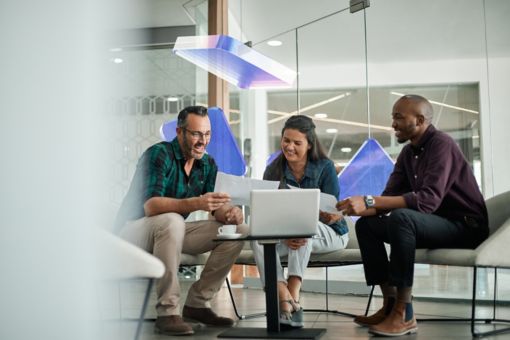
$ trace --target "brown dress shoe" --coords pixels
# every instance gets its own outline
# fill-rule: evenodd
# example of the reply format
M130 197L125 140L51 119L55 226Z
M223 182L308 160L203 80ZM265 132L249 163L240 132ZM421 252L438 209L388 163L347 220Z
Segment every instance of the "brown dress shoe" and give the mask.
M384 298L382 308L373 314L369 316L359 315L354 318L355 323L361 326L367 327L379 324L389 315L394 305L395 301L395 297Z
M180 315L172 315L168 316L158 316L155 323L155 332L168 335L190 335L194 333L193 329L189 324L185 323Z
M384 320L384 321L376 325L370 327L369 332L373 334L384 336L399 336L411 333L417 333L417 324L411 303L397 301L391 312Z
M234 325L234 320L224 317L219 316L209 308L198 308L190 307L185 305L183 309L183 314L182 312L184 318L191 319L207 325L214 326L226 327L230 327Z

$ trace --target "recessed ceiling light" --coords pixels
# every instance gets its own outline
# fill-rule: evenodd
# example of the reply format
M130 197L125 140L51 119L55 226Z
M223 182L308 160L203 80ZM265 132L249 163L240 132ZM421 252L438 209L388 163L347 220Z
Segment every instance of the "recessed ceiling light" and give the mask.
M316 118L326 118L329 116L325 113L317 113L313 116Z
M114 63L119 64L123 62L123 59L119 58L114 58L113 61Z
M123 50L121 48L117 47L116 48L112 48L111 47L110 52L120 52Z
M338 132L339 131L335 128L328 128L327 130L326 128L326 133L333 134Z
M267 43L269 46L278 47L276 46L281 46L283 43L281 41L277 40L271 40L267 41Z
M167 101L172 102L176 102L180 99L179 98L175 97L169 97L168 96Z
M352 148L348 147L343 147L339 150L341 150L341 152L348 153L352 151Z

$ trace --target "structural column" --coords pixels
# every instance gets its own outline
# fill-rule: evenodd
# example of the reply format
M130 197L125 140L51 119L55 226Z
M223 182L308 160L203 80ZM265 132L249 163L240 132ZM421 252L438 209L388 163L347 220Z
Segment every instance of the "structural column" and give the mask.
M208 0L208 35L228 35L228 0ZM228 83L222 79L210 73L208 74L208 107L216 106L222 108L228 121L230 111L229 102Z

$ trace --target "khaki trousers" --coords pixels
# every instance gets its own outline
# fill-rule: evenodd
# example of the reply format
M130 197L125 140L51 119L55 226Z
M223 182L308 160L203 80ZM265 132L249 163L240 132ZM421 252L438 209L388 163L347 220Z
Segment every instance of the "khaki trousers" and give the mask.
M243 242L212 242L216 237L218 228L222 224L216 221L207 220L192 222L185 222L182 216L176 213L166 213L129 222L119 231L119 236L153 254L163 262L166 268L164 275L157 283L157 293L158 301L156 307L158 316L175 315L180 314L179 298L180 294L180 286L177 276L182 253L194 255L212 251L204 267L199 280L193 283L188 293L185 305L197 308L210 308L212 299L221 287L235 261L243 247ZM237 227L237 233L247 234L249 228L244 224Z

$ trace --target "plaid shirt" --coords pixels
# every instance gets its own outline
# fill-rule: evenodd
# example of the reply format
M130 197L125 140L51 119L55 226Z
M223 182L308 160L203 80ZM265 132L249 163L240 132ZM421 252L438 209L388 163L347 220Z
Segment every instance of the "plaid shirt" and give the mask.
M152 197L168 197L180 199L200 196L205 193L214 191L217 169L214 159L206 154L199 160L195 160L189 176L184 171L185 160L176 137L170 142L161 142L150 147L144 152L139 161L130 187L117 216L116 225L117 230L130 220L135 220L145 216L143 204ZM185 218L190 214L180 214Z
M317 161L308 161L306 165L304 175L300 182L297 182L285 161L283 174L282 178L278 178L276 166L277 162L271 163L265 170L263 178L267 180L276 180L280 181L280 189L285 189L289 188L288 185L301 188L318 188L322 192L330 194L337 198L339 195L339 188L338 179L334 165L332 161L328 159L321 159ZM345 220L341 218L341 220L330 225L329 226L341 235L348 233L348 227Z

